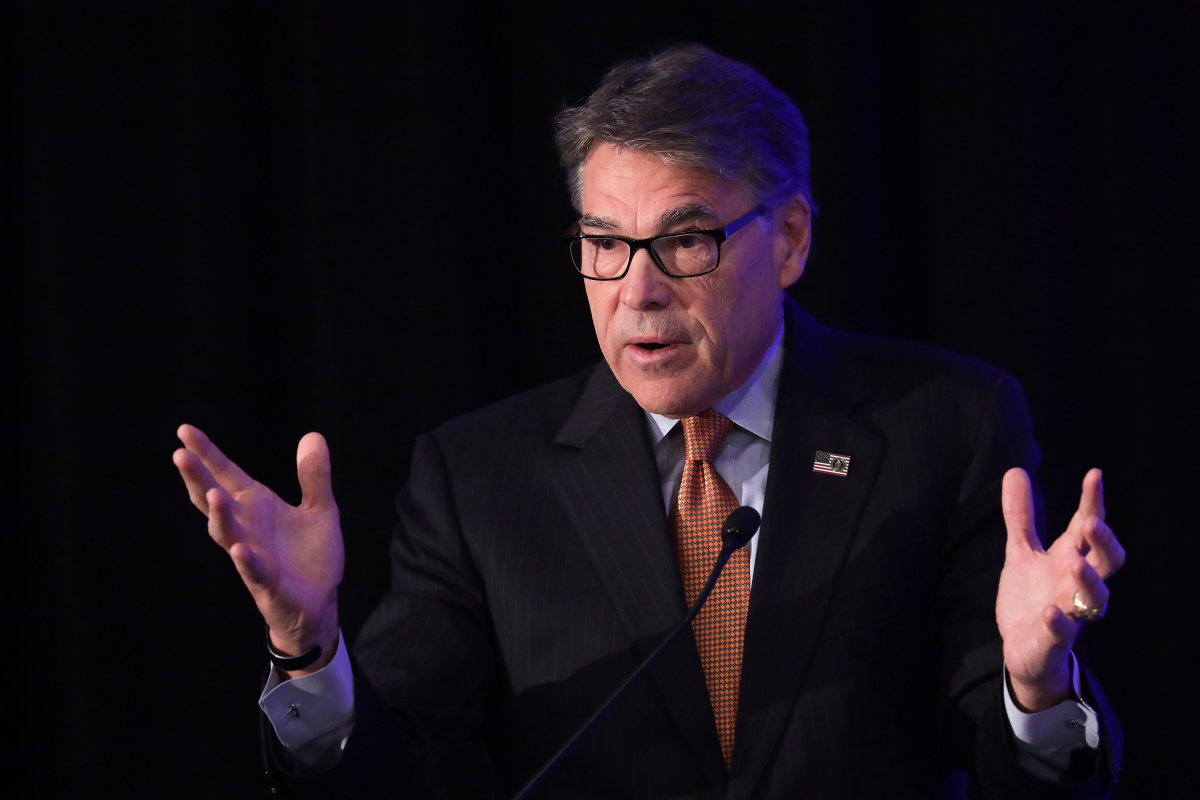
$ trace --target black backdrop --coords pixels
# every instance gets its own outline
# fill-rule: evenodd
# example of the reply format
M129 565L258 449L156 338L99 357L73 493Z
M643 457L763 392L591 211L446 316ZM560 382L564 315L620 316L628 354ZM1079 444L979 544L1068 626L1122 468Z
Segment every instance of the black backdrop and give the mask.
M821 1L612 3L599 4L185 3L17 4L0 13L4 115L0 176L4 342L3 525L5 679L6 776L33 776L42 796L259 796L254 708L263 662L260 622L226 555L208 539L169 459L180 422L197 423L255 476L295 500L294 443L311 428L329 437L347 546L343 623L353 635L383 589L391 497L406 476L413 437L446 418L583 367L598 357L582 291L556 239L571 217L551 143L551 114L586 94L612 60L692 38L756 65L804 109L811 131L818 214L813 259L796 293L821 320L850 329L937 342L1000 365L1025 383L1046 458L1043 474L1056 532L1066 523L1087 465L1106 468L1110 519L1131 553L1107 620L1088 634L1100 673L1127 726L1126 797L1166 790L1197 749L1192 653L1196 561L1194 389L1197 158L1189 107L1196 96L1197 5L1002 3Z

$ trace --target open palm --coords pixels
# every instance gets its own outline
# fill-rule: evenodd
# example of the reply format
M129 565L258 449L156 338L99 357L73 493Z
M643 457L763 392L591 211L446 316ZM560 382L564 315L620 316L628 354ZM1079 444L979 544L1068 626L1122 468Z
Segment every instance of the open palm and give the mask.
M329 453L324 438L315 432L302 437L297 450L297 472L304 498L298 507L287 504L266 486L254 480L229 459L198 429L186 424L177 432L185 447L176 451L173 458L186 484L192 502L209 518L208 534L228 552L269 627L274 646L285 653L300 653L313 644L322 644L328 661L337 637L337 588L343 576L344 554L338 510L332 494Z
M1002 492L1002 505L1008 532L1005 563L1001 576L995 614L1003 640L1004 658L1018 703L1030 711L1039 711L1057 704L1069 694L1070 682L1067 657L1083 623L1073 618L1075 595L1088 608L1102 608L1109 600L1109 591L1104 581L1123 565L1126 553L1105 521L1101 470L1092 469L1084 479L1080 504L1066 531L1045 551L1035 529L1032 490L1028 475L1021 469L1012 469L1005 475Z

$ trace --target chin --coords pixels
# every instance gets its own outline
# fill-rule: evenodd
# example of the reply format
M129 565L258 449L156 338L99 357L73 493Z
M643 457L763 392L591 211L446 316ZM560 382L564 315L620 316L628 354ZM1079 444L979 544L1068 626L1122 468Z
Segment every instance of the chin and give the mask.
M652 413L675 418L698 413L705 408L696 408L696 401L692 393L687 391L682 387L666 385L670 382L640 381L632 387L621 380L622 385L633 395L635 400L641 408Z
M704 410L716 400L707 397L714 392L705 385L706 370L698 369L696 362L664 364L657 369L643 367L616 359L610 359L609 364L622 387L632 395L641 408L652 413L672 417L684 417Z

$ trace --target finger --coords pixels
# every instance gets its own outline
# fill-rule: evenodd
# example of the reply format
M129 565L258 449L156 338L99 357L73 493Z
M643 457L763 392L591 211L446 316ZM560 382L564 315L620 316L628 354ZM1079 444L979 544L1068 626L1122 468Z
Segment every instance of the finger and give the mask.
M189 494L190 501L203 513L207 516L210 511L206 497L207 492L218 485L216 481L197 455L181 447L173 453L173 462L179 470Z
M1048 652L1059 652L1071 647L1078 633L1080 623L1075 620L1056 606L1050 605L1043 611L1043 622L1046 627L1046 632L1049 643Z
M1081 625L1053 605L1046 605L1042 611L1039 619L1021 639L1020 645L1013 654L1021 656L1016 663L1025 668L1025 681L1019 681L1017 671L1010 672L1015 692L1014 697L1031 711L1046 710L1070 693L1070 681L1066 660ZM1009 661L1008 640L1006 635L1006 661L1011 671L1015 664ZM1024 683L1024 693L1018 684Z
M185 423L176 433L187 449L197 455L212 474L220 485L230 492L240 492L250 487L255 482L251 478L217 448L201 430Z
M1103 580L1093 567L1085 559L1078 559L1072 570L1080 601L1089 608L1101 608L1109 601L1110 592ZM1065 609L1069 613L1074 610L1074 589L1065 604Z
M261 558L248 546L244 543L239 542L230 547L228 551L234 563L237 570L249 588L266 588L268 581L265 566Z
M1034 519L1035 515L1031 483L1027 473L1023 469L1015 468L1009 470L1004 477L1002 487L1002 508L1008 532L1008 552L1032 551L1041 553L1043 549L1037 536Z
M1124 565L1126 556L1125 550L1117 539L1109 526L1102 520L1093 517L1088 519L1082 529L1082 538L1087 544L1085 556L1088 562L1099 575L1101 579L1106 580Z
M207 491L206 498L210 510L208 531L211 537L227 551L233 546L244 539L244 533L239 523L234 516L235 503L228 493L220 486L216 486Z
M1103 496L1103 486L1102 471L1097 468L1093 468L1085 475L1078 512L1080 516L1085 517L1093 516L1102 521L1105 519L1105 512Z
M320 510L336 508L331 485L331 470L330 457L326 441L321 434L313 432L305 435L300 441L297 451L297 466L298 478L302 492L302 500L301 507L307 510Z

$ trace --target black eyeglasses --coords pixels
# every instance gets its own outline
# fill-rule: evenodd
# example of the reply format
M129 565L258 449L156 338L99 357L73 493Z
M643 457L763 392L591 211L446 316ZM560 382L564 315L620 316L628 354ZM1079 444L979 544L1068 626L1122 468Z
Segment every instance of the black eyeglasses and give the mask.
M626 275L636 253L641 249L647 249L656 265L667 275L680 278L700 276L716 270L719 265L721 245L730 237L762 214L764 209L759 206L720 229L679 232L638 239L609 235L577 235L569 237L572 262L581 275L587 279L600 281L617 280Z

